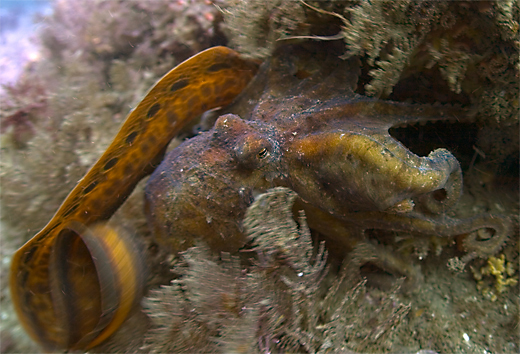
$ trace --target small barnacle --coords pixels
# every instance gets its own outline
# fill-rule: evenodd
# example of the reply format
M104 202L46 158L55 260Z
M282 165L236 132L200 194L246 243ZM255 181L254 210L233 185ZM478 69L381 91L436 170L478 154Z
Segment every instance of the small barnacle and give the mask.
M460 273L464 271L466 264L461 258L457 257L452 257L454 258L450 258L447 263L447 266L450 270L451 271L455 273Z
M397 203L393 206L386 210L386 212L393 213L398 213L396 214L411 212L414 208L414 204L413 200L409 199L404 200Z

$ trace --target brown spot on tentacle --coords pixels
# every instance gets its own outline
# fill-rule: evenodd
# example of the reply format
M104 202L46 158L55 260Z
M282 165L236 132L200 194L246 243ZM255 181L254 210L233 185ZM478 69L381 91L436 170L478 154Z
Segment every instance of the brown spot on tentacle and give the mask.
M74 205L70 205L67 210L63 213L63 217L66 217L72 214L78 209L79 205L80 204L72 204Z
M160 103L155 103L155 104L151 106L147 113L147 117L149 118L153 118L160 109L161 107Z
M147 155L149 151L150 147L150 145L146 142L142 142L144 143L140 144L140 150L143 155Z
M137 131L133 131L135 132L130 133L127 137L125 141L128 145L131 145L134 141L137 136L138 136L138 132Z
M107 171L113 168L117 163L119 159L117 158L113 158L106 162L107 163L103 166L103 170L106 171Z
M200 91L203 96L208 96L212 94L212 90L211 86L205 84L200 87Z
M207 72L211 73L213 72L217 72L225 69L229 69L230 67L230 63L217 63L207 68Z
M99 181L95 181L93 182L83 190L83 194L85 195L89 193L97 186L98 182Z
M187 79L180 79L171 85L170 91L173 93L188 86L189 84L189 80Z

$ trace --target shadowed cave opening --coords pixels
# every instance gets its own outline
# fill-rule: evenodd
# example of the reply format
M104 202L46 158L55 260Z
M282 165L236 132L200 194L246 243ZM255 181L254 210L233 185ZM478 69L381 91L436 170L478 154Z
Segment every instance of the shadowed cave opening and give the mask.
M473 123L461 123L441 122L429 122L424 125L417 124L404 127L392 128L389 131L390 135L401 142L412 152L420 156L426 156L432 151L438 148L445 148L454 154L459 161L463 170L468 170L475 153L474 145L477 146L477 139L478 127Z

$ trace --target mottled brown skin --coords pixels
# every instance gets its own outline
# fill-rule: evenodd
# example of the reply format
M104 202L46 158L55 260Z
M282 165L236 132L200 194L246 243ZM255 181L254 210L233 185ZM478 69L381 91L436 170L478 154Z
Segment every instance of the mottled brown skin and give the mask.
M158 241L173 252L184 250L194 245L195 238L203 238L214 251L236 251L244 242L240 224L246 208L254 201L254 189L266 190L279 175L280 165L280 152L275 139L254 122L246 122L234 115L230 114L219 117L212 131L203 133L182 144L169 154L150 178L146 192L146 211L154 234Z
M197 239L204 239L216 251L235 251L244 245L241 223L247 206L251 204L255 194L276 186L284 186L296 191L301 199L300 206L306 210L310 226L338 244L361 238L367 229L402 231L445 237L468 233L483 228L494 229L494 234L489 240L481 241L473 239L465 245L468 252L477 250L482 254L492 254L501 248L509 232L509 220L501 216L481 215L466 219L449 218L444 212L457 203L462 190L462 176L459 162L448 150L438 148L425 157L417 156L389 134L388 129L394 126L429 121L467 119L467 111L454 107L417 106L368 98L354 93L359 65L355 61L347 62L319 51L313 52L294 46L288 46L273 56L269 65L265 64L255 80L263 89L250 87L251 96L260 91L259 100L238 103L234 106L244 119L232 114L219 117L214 128L183 143L168 156L151 177L146 188L147 214L157 240L173 252L181 251L195 244Z
M10 285L13 302L20 321L29 334L46 350L87 349L100 343L116 330L129 312L132 304L140 300L142 293L139 289L142 270L131 245L119 239L118 235L106 230L91 233L87 227L99 221L107 220L124 201L141 179L152 171L155 163L159 162L169 141L193 118L210 109L227 105L241 92L257 71L258 64L241 58L236 52L224 47L215 47L202 52L179 65L162 78L130 114L112 143L101 157L68 196L47 226L16 252L12 261ZM106 273L114 274L114 279L105 279ZM115 283L117 284L111 293L106 290ZM130 302L124 299L133 297Z

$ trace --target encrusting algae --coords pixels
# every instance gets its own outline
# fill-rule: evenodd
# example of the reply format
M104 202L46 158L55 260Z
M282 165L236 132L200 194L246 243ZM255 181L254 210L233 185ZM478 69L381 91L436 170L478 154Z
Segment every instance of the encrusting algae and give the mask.
M189 138L169 161L184 170L171 180L177 184L161 186L159 175L170 172L167 160L147 186L147 209L152 231L145 220L144 179L110 221L131 230L148 270L145 297L116 334L90 352L390 352L518 352L518 235L518 112L519 56L518 27L520 8L518 0L494 2L448 1L251 1L131 2L97 1L87 4L71 0L58 2L41 35L43 55L3 97L0 113L2 153L0 181L2 197L1 352L39 352L22 332L13 313L5 281L14 250L46 224L67 194L108 147L127 113L140 102L154 81L183 60L210 46L227 45L281 69L269 72L267 63L242 96L223 112L209 114L180 133L170 150L184 138ZM333 108L346 86L355 99L455 113L453 119L440 122L391 127L382 145L392 143L405 149L389 148L390 152L432 157L438 171L448 171L436 163L451 165L447 179L437 182L443 192L407 195L392 188L389 199L383 199L383 179L375 196L359 192L367 181L355 176L338 181L328 178L341 159L322 159L318 168L296 170L296 162L316 164L311 155L316 154L302 130L294 136L305 156L299 161L282 152L287 141L275 135L279 117L300 116L305 109L316 115ZM324 212L338 194L342 186L357 191L342 204ZM199 157L188 163L182 157L196 142L211 141L210 147L193 152ZM320 70L336 70L331 63L351 68L328 82ZM331 54L335 60L305 59L301 49ZM341 140L329 137L329 144L316 143L326 153ZM454 220L473 220L473 228L458 227ZM355 205L370 208L380 202L381 211L354 210ZM185 233L200 224L207 235ZM386 153L381 154L365 155L380 164ZM239 189L243 177L256 188ZM222 229L217 243L209 234ZM177 228L181 236L173 238L167 233ZM267 120L249 114L256 108ZM307 107L306 99L316 99L319 104ZM196 199L196 190L209 200ZM211 181L234 181L223 186ZM316 131L316 125L309 121L309 131ZM232 210L228 221L220 217ZM214 166L207 172L199 166ZM150 209L150 201L160 206Z
M487 261L487 265L479 269L471 268L473 275L477 281L477 289L482 292L483 295L491 299L491 301L496 301L498 295L506 291L508 286L513 286L518 284L518 279L514 276L516 272L514 265L510 262L506 262L504 253L497 257L489 257ZM484 278L486 276L494 277L494 284L493 289L486 285Z

